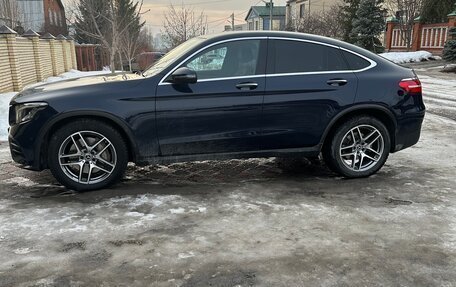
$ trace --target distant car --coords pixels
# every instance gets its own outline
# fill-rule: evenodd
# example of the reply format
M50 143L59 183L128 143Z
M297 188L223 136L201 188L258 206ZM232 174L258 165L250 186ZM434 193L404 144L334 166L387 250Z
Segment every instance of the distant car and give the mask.
M419 140L421 127L425 112L420 81L412 70L397 65L364 49L337 40L306 34L282 32L234 32L191 39L168 53L137 79L115 81L107 77L90 77L39 86L21 92L11 100L9 141L13 159L27 168L38 170L49 168L60 183L74 190L91 190L105 187L121 179L129 161L142 165L197 160L263 157L317 157L321 152L328 166L336 172L348 178L364 177L374 174L383 166L390 152L395 152L413 145Z
M159 52L143 52L132 59L131 67L133 72L137 73L138 72L142 72L144 71L164 56L165 53ZM124 71L129 71L130 68L127 60L123 65Z

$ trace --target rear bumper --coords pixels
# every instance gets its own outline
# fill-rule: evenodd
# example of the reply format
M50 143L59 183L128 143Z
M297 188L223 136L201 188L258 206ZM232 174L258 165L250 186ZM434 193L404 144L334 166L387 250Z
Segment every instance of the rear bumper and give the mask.
M392 152L396 152L404 149L414 145L418 142L421 134L422 123L424 119L425 113L423 110L422 112L412 115L408 115L402 119L398 120L395 140L395 144Z

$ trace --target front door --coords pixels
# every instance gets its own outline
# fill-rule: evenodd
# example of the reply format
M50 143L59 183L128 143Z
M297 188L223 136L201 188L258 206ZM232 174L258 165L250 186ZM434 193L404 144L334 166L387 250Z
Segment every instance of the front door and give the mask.
M261 131L261 113L265 84L265 65L266 55L265 50L266 40L258 38L232 40L213 45L196 54L178 67L186 67L196 71L199 80L194 84L174 84L165 82L159 85L157 89L156 105L157 113L157 125L161 155L165 156L250 151L259 150L259 139Z
M269 51L265 96L262 116L264 125L262 143L261 147L263 150L311 147L318 144L326 127L330 121L343 106L354 103L357 86L357 77L349 68L339 48L307 41L278 39L270 38L268 51Z

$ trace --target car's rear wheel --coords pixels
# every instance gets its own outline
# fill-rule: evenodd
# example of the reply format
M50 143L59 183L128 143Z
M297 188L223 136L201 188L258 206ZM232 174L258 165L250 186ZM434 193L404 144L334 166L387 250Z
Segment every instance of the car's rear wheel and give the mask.
M390 136L388 130L382 122L375 118L367 116L359 116L350 119L338 127L332 135L328 143L324 146L323 154L326 164L334 171L346 177L354 178L357 177L367 177L377 172L384 164L388 157L390 149Z
M126 169L128 161L128 153L127 146L123 138L119 132L111 126L103 122L87 119L82 119L70 123L60 128L51 136L49 144L48 162L52 173L59 182L69 188L78 191L99 189L104 188L114 183L122 177Z

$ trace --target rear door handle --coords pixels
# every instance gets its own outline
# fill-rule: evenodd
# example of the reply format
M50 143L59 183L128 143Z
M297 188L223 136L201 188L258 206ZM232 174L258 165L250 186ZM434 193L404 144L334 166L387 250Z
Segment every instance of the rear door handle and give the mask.
M258 83L252 82L243 82L245 83L240 83L236 85L236 88L242 90L253 90L257 88L258 87Z
M333 86L342 86L347 84L348 82L347 80L343 79L332 79L327 81L327 84Z

